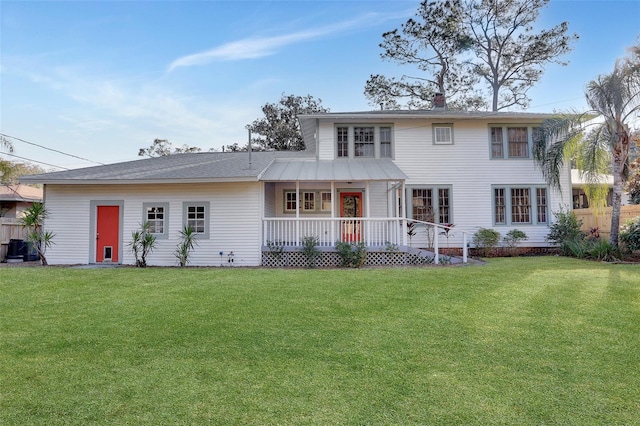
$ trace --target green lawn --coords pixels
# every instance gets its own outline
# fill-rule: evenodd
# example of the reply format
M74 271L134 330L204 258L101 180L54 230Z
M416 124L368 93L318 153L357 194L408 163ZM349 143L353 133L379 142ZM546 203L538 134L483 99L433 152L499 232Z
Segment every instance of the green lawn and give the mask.
M347 270L306 270L170 268L131 269L0 268L0 424L314 424L595 424L640 424L640 266L603 264L556 257L493 259L486 266Z

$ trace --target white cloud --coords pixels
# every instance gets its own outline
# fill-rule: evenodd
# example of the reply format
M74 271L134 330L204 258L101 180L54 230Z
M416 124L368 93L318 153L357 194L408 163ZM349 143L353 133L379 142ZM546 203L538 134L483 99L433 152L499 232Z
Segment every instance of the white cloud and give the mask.
M308 40L317 39L353 29L373 26L390 19L394 19L406 15L384 15L377 13L369 13L356 18L330 25L284 35L269 37L253 37L227 43L206 51L184 56L173 61L169 66L167 71L170 72L180 67L184 67L207 64L216 61L230 61L259 58L275 54L283 47Z

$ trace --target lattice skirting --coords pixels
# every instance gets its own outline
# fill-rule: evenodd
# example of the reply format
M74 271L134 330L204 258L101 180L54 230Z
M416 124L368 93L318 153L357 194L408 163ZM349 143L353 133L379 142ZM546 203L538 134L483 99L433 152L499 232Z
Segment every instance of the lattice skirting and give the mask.
M424 265L433 263L433 258L429 257L424 257L413 254L402 252L384 252L373 251L367 252L365 266L392 266L415 265ZM262 253L262 265L266 267L309 267L308 260L302 252L298 251L287 251L280 253L266 251ZM338 252L321 252L317 258L314 267L322 268L339 267L342 262Z

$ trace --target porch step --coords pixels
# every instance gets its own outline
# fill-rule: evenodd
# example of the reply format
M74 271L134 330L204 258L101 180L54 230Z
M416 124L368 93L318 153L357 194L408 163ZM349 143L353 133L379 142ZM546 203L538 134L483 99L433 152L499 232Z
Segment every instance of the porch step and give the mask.
M436 254L432 251L422 249L413 247L408 247L408 246L404 248L408 254L412 254L420 258L429 259L434 259ZM440 264L459 264L463 263L462 258L457 256L452 256L440 254L439 258Z

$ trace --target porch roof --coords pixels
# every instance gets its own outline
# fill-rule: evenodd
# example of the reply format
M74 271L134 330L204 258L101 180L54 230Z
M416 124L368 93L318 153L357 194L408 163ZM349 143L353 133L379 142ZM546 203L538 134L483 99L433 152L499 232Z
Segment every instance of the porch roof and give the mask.
M327 160L299 159L280 159L275 160L258 178L262 181L393 181L406 180L407 176L389 159L361 159Z

